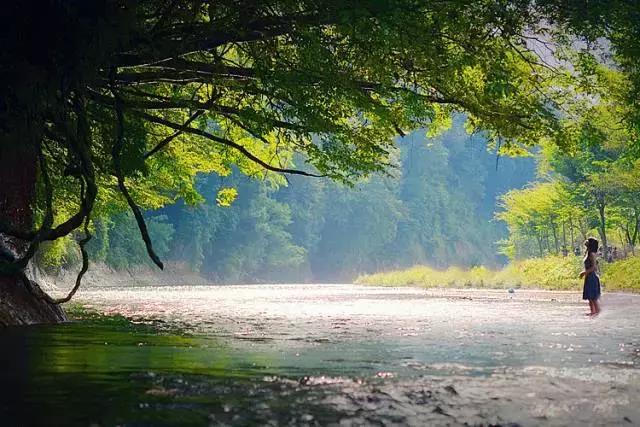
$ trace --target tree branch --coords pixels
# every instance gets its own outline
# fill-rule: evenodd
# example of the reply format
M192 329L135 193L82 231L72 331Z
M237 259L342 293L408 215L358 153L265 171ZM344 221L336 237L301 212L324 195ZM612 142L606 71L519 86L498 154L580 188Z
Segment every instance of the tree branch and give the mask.
M202 51L208 51L230 43L242 43L273 38L293 32L301 25L314 25L319 26L328 25L337 20L337 16L324 17L317 13L301 13L284 16L270 16L257 18L250 22L244 27L222 30L216 29L224 27L224 23L213 22L207 23L183 24L170 29L163 34L161 32L157 33L154 42L155 49L151 48L149 52L133 51L119 53L116 58L117 67L131 67L158 64L191 53ZM185 40L185 34L188 34L191 40ZM157 49L159 45L163 49Z
M123 111L120 99L112 86L112 92L114 96L117 120L116 127L116 142L113 147L112 152L113 161L115 173L117 180L119 189L124 196L129 206L133 213L142 237L145 243L148 254L155 264L162 270L164 266L162 262L154 251L150 237L143 217L139 208L129 193L125 183L125 179L122 172L120 160L121 153L124 143L124 118Z
M131 109L163 110L176 109L181 109L202 110L227 116L232 115L242 116L245 111L240 109L224 105L216 104L209 102L199 102L194 100L180 99L174 100L156 95L148 94L148 96L157 99L153 101L143 100L121 99L122 108ZM264 120L270 123L273 127L308 133L314 131L299 124L284 121L269 117L264 116L260 116L260 120ZM115 102L114 98L92 91L91 96L97 102L104 105L113 106ZM255 110L251 110L252 115L256 115ZM136 93L139 95L146 96L145 94Z
M159 124L167 127L203 137L210 140L233 148L243 154L243 155L264 168L271 171L281 173L301 175L313 177L322 177L326 176L293 169L281 168L270 165L253 154L243 146L230 140L220 137L199 129L188 127L185 128L180 125L150 114L138 111L133 111L131 112L151 122Z
M149 70L129 72L121 72L115 75L115 81L120 84L139 84L160 82L204 81L209 81L214 78L227 78L243 80L256 78L255 70L244 67L233 67L221 64L209 64L201 62L187 61L179 58L175 58L161 63L153 67L153 70ZM207 77L210 80L202 80Z
M146 160L147 159L162 149L178 136L183 133L185 129L189 127L192 122L204 113L204 110L198 110L193 114L184 122L182 126L171 135L165 138L161 141L152 149L148 152L144 154L143 158Z

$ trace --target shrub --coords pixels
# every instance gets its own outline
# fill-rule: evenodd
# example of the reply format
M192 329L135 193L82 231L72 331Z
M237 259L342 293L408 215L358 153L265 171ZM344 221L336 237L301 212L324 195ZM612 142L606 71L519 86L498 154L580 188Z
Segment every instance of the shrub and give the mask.
M584 281L577 276L582 269L582 258L572 256L566 257L550 256L543 258L534 258L516 261L497 271L490 270L484 267L475 267L469 270L453 267L443 270L439 270L426 266L415 266L405 270L393 271L359 276L355 282L359 284L393 286L453 287L497 288L520 287L559 290L580 290ZM603 284L610 290L630 290L640 292L640 257L634 257L610 264L601 263Z
M608 290L626 290L640 292L640 256L635 256L607 265L602 275L602 283Z

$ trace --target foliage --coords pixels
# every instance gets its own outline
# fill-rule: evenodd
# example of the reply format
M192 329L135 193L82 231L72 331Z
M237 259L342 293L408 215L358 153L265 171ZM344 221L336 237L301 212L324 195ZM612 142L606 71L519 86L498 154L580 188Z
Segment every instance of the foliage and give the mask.
M586 239L587 230L591 228L585 225L582 210L576 206L568 187L557 181L536 183L525 188L512 190L501 196L499 206L501 210L496 214L496 218L506 223L510 234L508 240L502 242L502 251L511 258L520 258L532 255L543 256L550 253L556 254L560 253L562 247L570 246L573 251L576 241L576 237L567 239L567 231L574 237L574 231L578 232L578 238Z
M602 276L602 281L608 290L626 290L640 292L640 257L635 256L607 265Z
M78 256L75 243L70 236L65 236L65 237L51 242L47 242L40 247L35 259L38 265L46 269L56 269L57 267L76 264L78 260Z
M558 254L562 247L581 247L581 243L589 233L598 233L603 247L620 246L633 253L637 242L640 214L638 203L640 192L640 164L635 157L634 150L640 142L640 134L633 129L620 124L631 114L630 106L624 103L623 96L628 92L629 80L619 72L594 64L590 82L598 96L597 102L592 98L583 96L572 108L580 109L580 118L576 120L566 120L566 149L560 150L557 145L544 144L539 157L539 173L542 178L527 189L512 191L501 198L501 210L495 217L507 223L511 235L502 248L513 258L551 253Z
M157 208L182 198L189 204L203 200L195 186L196 174L203 172L226 176L233 168L250 176L264 176L269 172L327 176L347 183L388 168L395 134L428 126L433 133L447 125L452 112L467 111L470 129L484 129L492 140L502 140L506 149L535 144L542 138L555 139L561 130L555 110L559 82L535 53L526 50L526 33L541 26L553 9L534 8L529 2L505 3L460 1L440 3L399 0L389 1L257 2L241 11L237 2L171 2L146 0L124 5L117 2L84 2L73 7L54 1L37 4L39 14L34 14L32 2L16 2L3 14L8 37L3 43L2 62L14 64L2 70L0 96L5 101L0 110L3 145L31 144L34 163L40 157L42 191L38 201L42 231L36 238L34 230L13 230L4 226L5 233L27 235L34 245L66 235L93 218L129 207L134 213L151 258L158 264L139 208ZM306 165L293 165L294 153L302 153ZM58 34L54 37L23 38L18 34ZM14 268L21 269L27 260L19 260Z
M409 286L432 287L481 287L488 286L490 282L486 280L494 273L483 267L475 267L469 270L464 270L458 267L449 267L445 270L440 270L426 266L415 266L408 269L395 271L377 273L359 276L355 282L359 284L390 286Z
M451 130L436 138L427 138L424 132L413 133L398 142L400 149L396 156L395 176L365 178L352 187L305 177L291 177L286 186L274 186L272 182L251 180L236 173L226 177L211 175L199 178L198 190L207 201L201 205L190 206L183 202L155 211L165 216L175 231L168 243L170 251L162 254L168 259L188 262L193 270L226 282L275 280L300 281L350 280L362 272L409 266L421 262L442 266L457 263L461 265L495 265L501 261L494 254L492 242L504 236L503 226L491 220L495 197L509 188L522 186L533 177L534 163L531 158L502 158L496 170L496 155L486 151L485 141L480 135L470 136L462 130L462 118L457 118ZM105 219L95 223L96 239L88 244L92 258L115 263L120 269L122 256L110 252L122 253L124 246L134 244L114 237L113 229L124 228L118 236L135 236L128 222L117 215L112 219ZM147 262L141 251L125 250L129 266ZM220 207L220 192L232 189L237 198L230 206ZM153 218L150 228L153 233L156 222Z
M272 187L269 182L259 183L234 174L223 178L212 176L200 180L199 189L208 200L203 206L191 207L182 204L162 209L176 229L170 258L188 261L194 269L222 281L303 281L350 280L361 272L408 266L418 262L446 265L457 262L463 265L494 264L499 262L492 249L492 242L503 236L503 227L491 220L496 195L514 186L521 186L533 177L534 160L503 158L497 171L495 155L486 151L484 141L480 136L469 136L462 129L462 120L458 119L451 130L436 138L426 138L422 131L411 134L398 143L396 177L375 177L361 180L352 188L333 183L292 176L286 186ZM229 208L219 208L214 202L219 189L230 186L238 189L238 198ZM276 262L274 257L279 255L281 260Z
M520 287L550 289L556 290L579 289L582 285L582 279L578 279L578 274L582 269L582 259L578 257L560 257L550 256L543 258L534 258L513 262L500 270L490 270L483 267L477 267L467 270L456 267L450 267L445 270L439 270L425 266L417 266L407 270L393 271L361 276L357 278L356 283L362 284L392 286L453 287L502 288Z
M462 269L458 267L450 267L442 271L426 266L415 266L409 269L383 272L359 276L355 282L362 285L395 286L442 287L505 288L519 287L554 290L581 290L584 281L577 276L582 269L582 257L570 256L566 257L548 256L543 258L531 258L512 262L500 270L492 270L481 267L475 267L471 269ZM627 291L640 292L640 257L631 257L627 259L608 264L601 264L601 281L605 291Z
M218 191L217 195L216 200L217 205L221 207L229 207L237 197L237 190L234 188L223 188Z
M469 135L463 132L459 121L455 128L440 138L427 140L425 144L411 140L402 152L404 165L400 198L408 210L399 225L399 237L392 248L400 257L402 266L425 263L441 266L453 264L467 265L496 264L493 242L499 238L501 229L490 223L496 196L507 189L524 185L533 175L532 161L525 159L504 159L501 165L496 164L496 156L486 152L486 140L478 135Z
M327 202L320 213L323 219L323 226L320 232L320 240L311 253L310 260L312 271L316 276L334 279L352 277L359 271L377 269L394 260L394 256L390 254L389 247L397 238L398 223L403 216L404 208L398 197L398 181L390 178L385 179L376 177L360 183L353 189L336 186L328 186L325 198Z
M127 4L109 0L72 4L54 0L42 2L13 2L2 15L5 34L0 61L11 65L0 70L0 139L2 150L26 151L25 163L38 178L39 192L34 202L28 187L23 196L36 211L0 205L20 217L0 224L0 233L29 242L27 251L16 258L3 247L0 268L4 274L21 275L40 243L63 238L83 226L80 248L83 273L89 262L84 247L97 223L130 208L153 263L163 268L140 210L157 209L182 199L191 206L205 199L196 186L198 173L226 176L234 172L280 184L286 182L280 174L321 175L350 185L393 166L394 136L425 127L432 136L449 126L453 113L466 112L468 130L484 133L500 153L523 154L529 146L543 142L570 150L576 140L597 148L606 133L608 120L598 121L591 108L582 113L585 102L598 105L600 74L592 51L572 52L570 40L580 37L589 42L603 38L611 41L613 57L625 77L615 96L624 103L623 128L634 136L639 124L635 103L639 89L637 10L622 0L582 9L573 1L487 1L417 2L409 0L344 2L279 0L266 2L140 0ZM224 248L256 246L255 252L231 270L240 277L245 263L279 266L299 263L304 250L289 241L290 210L260 192L264 205L243 204L249 212L229 214L243 233L238 242L224 241ZM581 188L599 204L602 235L606 243L608 195L602 195L601 172L587 175ZM445 236L458 231L459 225L429 216L424 197L408 209ZM378 260L385 244L394 241L394 230L376 225L360 230L361 238L375 230L382 240L370 247L363 238L358 245L372 249L368 256ZM429 236L414 234L419 226L406 219L398 222L398 235L404 233L409 247L426 247ZM454 246L435 240L432 247L439 258L450 256L459 242L486 240L480 233L460 241L458 232ZM560 60L550 66L534 47L548 41ZM382 223L402 217L397 204L391 204L376 219ZM443 203L444 209L465 211L464 203L452 197ZM212 235L205 231L196 251L204 255ZM235 196L230 189L219 194L218 203L227 206ZM272 241L287 250L278 256L263 249ZM360 204L353 215L372 213ZM254 243L257 230L270 237ZM375 195L388 198L382 189ZM434 194L443 192L433 184Z
M267 183L260 185L250 180L232 175L226 178L223 185L232 185L238 190L238 200L228 207L221 207L213 200L198 207L178 206L165 209L166 213L176 228L176 235L172 243L172 258L189 262L194 270L210 275L218 280L231 281L242 281L257 277L261 274L266 278L272 270L294 267L302 263L305 256L305 250L293 242L288 228L291 223L291 207L272 198L274 189L269 187ZM211 175L199 183L202 188L208 188L212 199L217 197L220 191L215 190L217 177Z
M137 238L137 225L132 215L125 212L112 217L107 221L98 222L98 232L87 248L93 259L103 261L115 269L124 269L134 267L138 265L151 263L146 253L144 242ZM158 255L165 256L169 253L170 245L174 232L173 225L166 222L167 216L158 215L148 218L147 222L150 236L154 239L155 247Z

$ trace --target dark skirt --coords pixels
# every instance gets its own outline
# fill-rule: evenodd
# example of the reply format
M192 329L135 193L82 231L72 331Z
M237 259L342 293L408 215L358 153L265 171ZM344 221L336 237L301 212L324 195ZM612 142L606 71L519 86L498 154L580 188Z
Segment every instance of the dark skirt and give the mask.
M599 278L595 272L590 272L585 278L583 290L583 300L596 300L600 297L601 291L600 281Z

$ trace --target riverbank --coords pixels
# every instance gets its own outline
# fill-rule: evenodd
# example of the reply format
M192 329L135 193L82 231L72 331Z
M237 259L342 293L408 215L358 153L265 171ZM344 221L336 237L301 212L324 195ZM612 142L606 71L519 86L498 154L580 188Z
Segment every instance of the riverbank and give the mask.
M103 263L91 263L89 269L83 278L79 293L81 295L83 290L111 286L127 288L137 286L169 286L192 285L211 285L215 283L200 275L189 270L186 265L179 263L166 263L163 271L151 266L141 266L133 268L119 270L113 269ZM71 288L75 282L78 268L62 268L55 272L49 272L31 265L27 273L49 293L56 297L61 296Z
M353 283L360 285L387 286L413 286L425 288L461 288L500 289L517 288L576 291L582 289L582 280L577 276L582 267L582 257L569 256L569 257L552 257L523 260L512 263L500 270L493 270L482 267L467 269L452 267L440 270L426 266L417 266L407 269L358 276ZM84 278L80 290L105 287L168 286L195 285L217 285L218 283L191 271L186 265L175 263L168 263L163 271L149 266L144 266L122 270L115 270L102 263L92 263ZM601 280L606 291L622 291L640 293L640 257L631 257L610 264L601 263ZM76 269L62 269L55 273L47 273L38 268L30 268L29 275L53 296L61 296L70 289L76 278Z
M456 267L451 267L445 270L439 270L426 266L416 266L408 269L363 275L356 279L355 284L382 286L415 286L429 288L486 288L490 289L521 288L556 290L579 290L582 286L582 280L577 276L582 269L582 257L568 256L570 257L552 257L528 259L514 262L499 270L491 270L484 267L475 267L467 270ZM611 264L601 263L601 280L605 289L640 293L640 257L631 257Z

